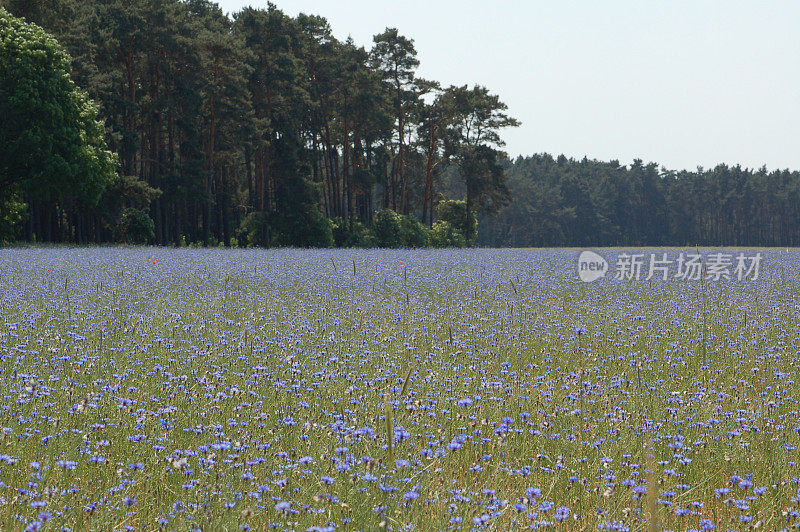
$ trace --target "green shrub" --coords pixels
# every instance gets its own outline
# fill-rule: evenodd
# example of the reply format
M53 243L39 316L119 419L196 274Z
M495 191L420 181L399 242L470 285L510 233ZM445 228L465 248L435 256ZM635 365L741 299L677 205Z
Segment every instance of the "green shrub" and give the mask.
M447 222L457 231L463 235L467 245L473 244L467 240L467 235L477 235L477 217L473 211L467 217L467 210L466 201L462 200L445 200L438 203L436 207L436 216L437 220Z
M377 245L386 248L417 247L424 247L428 245L428 230L420 222L409 216L399 214L389 209L385 209L377 213L373 228Z
M333 245L333 235L331 221L322 215L315 206L309 208L305 211L297 212L283 213L268 220L272 239L271 245L275 246L317 248L327 248Z
M404 247L414 248L427 247L429 242L429 230L420 222L411 216L405 215L400 219L401 235Z
M19 200L16 195L12 195L8 198L0 199L0 245L7 244L13 242L18 235L21 223L27 216L27 205Z
M136 208L128 207L123 212L118 228L118 232L121 241L134 244L146 244L152 242L155 238L155 226L153 220L145 210Z
M243 246L268 247L270 243L266 214L262 212L252 212L243 219L237 232L237 239L241 242Z
M434 247L444 248L445 247L456 247L460 248L466 246L466 240L464 235L451 224L446 221L440 220L435 222L430 232L430 245Z
M311 207L304 211L287 213L272 216L262 212L255 212L248 215L242 222L236 234L237 242L244 246L269 247L282 246L327 248L332 246L334 242L331 221L323 216L316 207Z
M349 227L349 223L339 218L334 218L332 221L332 231L334 242L334 247L341 248L351 248L355 247L362 248L375 247L377 243L374 233L370 229L359 222L354 222L352 229Z
M389 209L379 211L376 215L373 227L377 246L384 248L399 248L403 245L401 237L400 215L394 211Z

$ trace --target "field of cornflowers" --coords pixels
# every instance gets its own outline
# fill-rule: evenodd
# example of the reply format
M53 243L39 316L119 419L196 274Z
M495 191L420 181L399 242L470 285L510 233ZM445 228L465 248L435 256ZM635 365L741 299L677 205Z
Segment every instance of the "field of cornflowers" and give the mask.
M800 253L764 249L759 280L710 282L601 280L587 285L576 278L576 250L363 251L108 249L35 249L0 249L0 530L330 530L415 530L549 528L557 530L730 530L791 528L800 521L798 330L800 315Z

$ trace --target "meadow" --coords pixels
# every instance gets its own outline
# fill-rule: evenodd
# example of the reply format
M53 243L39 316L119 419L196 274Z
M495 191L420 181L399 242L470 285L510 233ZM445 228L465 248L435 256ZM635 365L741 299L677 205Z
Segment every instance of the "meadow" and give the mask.
M757 281L603 280L584 284L576 277L577 250L197 250L153 248L31 249L0 249L0 530L429 530L538 528L560 530L780 530L800 524L798 329L800 318L800 251L766 250Z

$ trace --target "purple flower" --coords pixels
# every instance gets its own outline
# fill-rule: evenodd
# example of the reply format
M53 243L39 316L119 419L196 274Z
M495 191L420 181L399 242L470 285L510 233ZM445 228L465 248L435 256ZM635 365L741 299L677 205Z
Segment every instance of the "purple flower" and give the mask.
M414 490L408 491L403 495L404 499L408 501L412 501L418 498L419 494L415 489Z
M556 510L554 515L554 519L559 522L564 521L568 516L570 512L569 508L565 506L559 506Z

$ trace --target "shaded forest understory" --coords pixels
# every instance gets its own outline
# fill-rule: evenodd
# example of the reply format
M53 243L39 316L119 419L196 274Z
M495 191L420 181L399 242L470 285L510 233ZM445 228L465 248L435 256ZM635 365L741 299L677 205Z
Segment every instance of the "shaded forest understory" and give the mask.
M0 208L19 210L12 236L22 241L91 243L129 241L163 245L360 246L462 246L739 245L800 245L800 172L741 169L722 165L713 169L675 172L637 161L630 165L538 155L509 161L503 151L502 130L519 125L500 98L481 85L445 87L415 75L419 63L413 41L391 27L376 35L370 49L337 40L323 16L288 17L273 4L264 9L247 8L230 16L209 0L130 1L126 0L8 0L2 3L11 13L44 27L71 56L72 78L98 105L108 147L119 159L115 178L103 183L97 198L84 199L69 186L53 187L29 180L15 188L0 186Z

